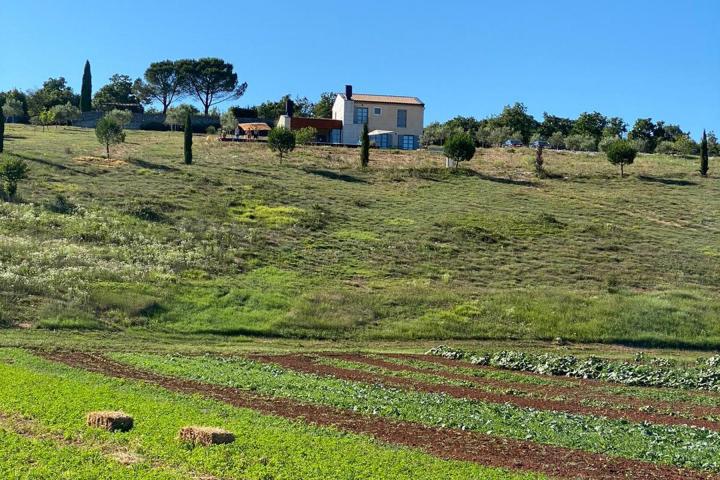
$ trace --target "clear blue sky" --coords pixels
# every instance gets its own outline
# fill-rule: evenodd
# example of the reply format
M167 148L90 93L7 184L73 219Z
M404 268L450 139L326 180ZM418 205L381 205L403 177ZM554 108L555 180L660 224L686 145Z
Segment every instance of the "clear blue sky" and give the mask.
M0 57L0 90L37 88L50 76L64 76L78 92L84 60L91 60L95 88L100 87L113 72L139 77L151 61L216 55L232 62L249 87L240 105L254 104L289 93L314 98L324 91L340 91L349 82L360 92L419 96L427 104L426 123L464 114L482 118L499 112L505 104L522 101L539 120L543 111L571 118L584 111L596 110L610 116L621 116L631 124L640 116L678 123L696 137L703 128L720 133L720 0L494 1L446 0L438 2L375 0L361 2L276 0L272 1L202 2L182 0L118 0L112 3L83 0L0 0L3 47Z

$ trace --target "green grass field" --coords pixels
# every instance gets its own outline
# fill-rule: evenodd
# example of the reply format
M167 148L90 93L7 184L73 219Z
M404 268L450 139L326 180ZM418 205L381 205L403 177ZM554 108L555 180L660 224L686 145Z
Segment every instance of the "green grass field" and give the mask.
M5 152L28 161L31 178L20 186L21 202L0 204L0 321L7 326L20 325L48 329L148 330L169 333L332 339L566 339L571 341L710 348L720 346L720 241L720 186L717 175L704 179L696 173L696 159L641 155L623 180L601 154L546 153L546 166L557 178L538 180L530 172L531 151L479 150L477 157L458 173L440 168L442 156L431 152L374 152L370 170L358 170L355 150L308 147L297 149L282 166L262 144L224 144L199 136L195 137L195 165L183 165L181 134L132 132L110 161L100 158L102 151L91 130L55 128L45 132L38 128L9 125ZM58 214L53 203L61 193L77 208Z

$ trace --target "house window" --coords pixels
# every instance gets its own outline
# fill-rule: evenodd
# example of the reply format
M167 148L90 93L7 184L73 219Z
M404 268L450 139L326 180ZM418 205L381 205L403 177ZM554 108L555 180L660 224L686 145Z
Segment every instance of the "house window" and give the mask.
M381 134L379 135L373 135L372 139L376 147L381 148L390 148L391 144L391 139L390 134Z
M354 113L354 124L363 124L368 123L368 108L364 107L356 107Z
M398 110L397 113L397 127L400 128L406 128L407 126L407 110Z
M399 148L403 150L413 150L417 148L416 143L416 137L412 135L403 135L399 137Z
M339 129L334 129L330 130L330 143L337 144L341 143L341 132L343 132Z
M382 108L380 107L374 107L373 110L373 115L376 116L381 116L382 114Z

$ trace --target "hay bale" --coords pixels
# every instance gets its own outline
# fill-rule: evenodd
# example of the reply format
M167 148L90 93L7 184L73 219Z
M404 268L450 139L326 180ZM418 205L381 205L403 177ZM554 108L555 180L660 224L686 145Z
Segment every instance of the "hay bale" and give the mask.
M123 412L103 411L91 412L87 415L87 426L104 429L112 432L117 431L127 432L133 428L133 418Z
M193 426L182 427L180 431L179 436L181 440L186 442L205 446L221 444L226 444L234 442L235 436L230 432L217 428Z

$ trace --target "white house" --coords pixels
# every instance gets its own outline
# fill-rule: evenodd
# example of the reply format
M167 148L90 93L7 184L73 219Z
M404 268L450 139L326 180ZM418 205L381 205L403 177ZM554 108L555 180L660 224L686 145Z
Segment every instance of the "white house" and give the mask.
M370 131L371 143L380 148L396 148L409 150L419 148L419 141L423 131L424 121L424 103L415 97L363 94L353 93L352 86L347 84L345 94L337 94L332 111L332 118L342 122L342 131L338 133L341 138L332 138L330 142L356 146L360 140L363 124L367 123Z

